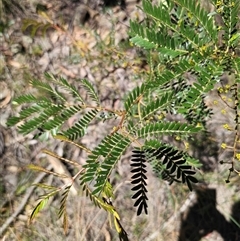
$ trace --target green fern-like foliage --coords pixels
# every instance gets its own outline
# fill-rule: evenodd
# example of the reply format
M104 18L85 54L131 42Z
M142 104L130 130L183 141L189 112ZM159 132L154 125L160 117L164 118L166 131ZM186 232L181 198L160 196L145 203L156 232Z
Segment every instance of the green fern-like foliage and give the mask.
M131 42L138 47L144 49L150 60L150 70L148 78L128 93L123 105L123 109L109 109L102 104L94 85L85 79L80 81L81 90L64 78L47 73L45 77L47 81L31 80L32 87L38 90L38 94L27 93L16 98L13 102L24 106L19 114L10 118L8 122L9 126L18 125L20 133L27 134L40 128L42 132L58 132L55 138L73 144L87 152L88 156L85 164L79 174L82 188L94 204L108 212L112 215L120 240L128 240L126 232L120 223L119 215L114 206L113 188L111 184L113 170L125 152L133 149L130 169L132 173L133 197L138 215L144 212L148 214L147 181L148 177L147 166L151 167L158 177L170 183L185 183L191 192L197 184L196 169L201 164L189 155L187 151L167 140L173 137L184 144L191 138L195 139L195 134L205 130L207 118L211 118L211 109L205 104L205 98L215 87L220 82L220 78L225 72L234 76L233 84L228 88L231 92L234 100L231 108L235 110L236 134L235 145L238 141L239 103L240 63L239 48L240 35L239 30L238 16L240 8L239 0L227 1L212 1L214 12L209 12L201 6L200 2L189 0L173 0L161 1L157 6L147 0L143 0L143 10L147 17L143 23L131 21ZM111 126L106 122L109 132L93 150L85 147L75 141L85 136L90 122L96 124L96 129L99 121L104 121L108 118L116 118L115 126ZM59 215L64 217L65 228L67 227L66 208L66 202L70 186L66 186L64 190ZM35 217L36 212L43 208L45 201L38 204L31 218ZM71 126L67 125L68 120L75 116L78 120ZM49 152L47 153L63 161L72 162Z
M27 94L20 96L14 100L15 103L23 105L24 104L28 104L28 106L22 109L17 117L13 117L8 120L8 125L12 126L18 123L22 123L19 127L19 131L24 134L27 134L37 129L41 129L42 132L56 129L60 131L59 133L72 140L79 138L85 135L87 128L92 121L96 118L100 108L99 106L91 106L87 107L88 102L84 102L76 87L68 83L68 81L62 77L57 78L48 73L45 76L48 82L44 82L39 80L33 79L29 83L41 93L45 95L36 97L31 94ZM86 80L83 80L82 87L87 86L86 89L91 99L91 96L95 102L96 100L96 94L94 88L88 88L92 84ZM77 114L81 114L82 116L73 126L66 128L61 128L69 119ZM69 103L67 99L67 95L75 99L75 103Z
M189 86L187 93L183 91L178 95L181 99L181 105L175 107L176 111L182 114L191 122L203 116L209 116L210 112L205 105L203 101L206 93L213 89L216 83L220 81L220 78L225 71L233 71L233 63L239 59L237 52L239 45L239 32L237 27L239 8L239 1L224 2L213 1L215 8L215 12L210 13L200 6L200 2L187 0L169 1L162 2L158 5L154 5L149 1L144 0L143 3L143 11L147 14L151 27L131 21L131 29L133 37L130 39L134 44L142 48L149 49L153 52L157 53L158 57L155 74L152 80L148 82L148 87L152 89L156 88L165 83L169 85L181 77L181 83ZM219 25L215 20L215 15L222 15L225 24ZM222 39L219 39L219 31L224 31ZM188 76L183 76L188 72ZM200 122L204 123L203 118Z

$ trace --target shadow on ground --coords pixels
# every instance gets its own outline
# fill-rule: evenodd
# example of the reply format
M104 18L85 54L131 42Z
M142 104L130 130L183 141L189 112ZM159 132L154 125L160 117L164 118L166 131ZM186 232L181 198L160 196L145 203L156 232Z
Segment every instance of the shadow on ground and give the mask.
M217 210L216 205L216 189L200 188L196 190L197 199L195 204L190 208L186 217L182 217L182 219L178 241L200 241L201 239L214 231L220 234L224 241L240 241L240 229L236 223L240 223L240 201L235 203L232 207L231 221L226 220L225 216Z

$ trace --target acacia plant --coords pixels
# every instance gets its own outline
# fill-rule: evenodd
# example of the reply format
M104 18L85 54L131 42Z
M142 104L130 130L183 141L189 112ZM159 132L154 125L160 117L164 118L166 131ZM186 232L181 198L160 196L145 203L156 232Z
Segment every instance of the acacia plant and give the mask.
M87 97L81 95L78 87L71 84L65 78L46 73L46 81L32 79L30 84L40 92L36 95L30 93L19 96L14 100L17 104L25 106L18 115L9 119L8 123L11 127L19 123L18 128L21 133L27 134L40 128L43 133L47 132L56 133L52 136L59 140L71 143L87 152L88 156L85 164L72 179L70 184L60 188L44 186L49 192L43 196L33 211L30 220L42 209L49 198L59 192L63 192L59 215L64 217L64 227L67 228L66 202L69 191L76 177L80 179L80 186L94 203L114 216L115 227L121 240L128 240L126 232L121 225L119 215L114 206L113 192L115 187L111 185L111 174L117 163L126 151L132 150L132 158L129 170L132 174L132 191L138 216L143 212L148 213L147 182L148 174L146 169L147 165L151 166L156 174L170 183L176 182L185 183L191 192L197 180L195 175L198 162L184 148L169 141L167 137L172 136L187 145L189 138L196 139L196 134L206 130L206 122L211 116L211 109L205 104L205 98L220 82L221 76L227 73L233 77L227 88L233 99L230 108L234 110L234 117L235 126L232 130L236 135L233 145L236 150L239 139L238 131L239 115L239 94L240 70L238 15L240 8L240 0L227 1L212 0L207 7L203 7L200 2L189 0L165 0L156 5L147 0L142 1L142 10L146 16L144 21L140 23L133 20L130 24L130 40L132 44L144 50L149 60L149 69L148 78L142 81L134 89L129 91L126 98L123 102L123 109L109 109L102 104L93 83L83 78L79 83L87 91ZM109 122L104 120L114 118L118 122L93 150L78 143L86 134L89 123L103 121L107 127ZM64 125L71 117L78 114L82 117L70 127ZM74 165L78 163L65 159L50 151L44 150L48 154ZM239 172L233 166L237 156L233 156L231 163L231 171ZM49 172L41 167L31 166L32 169ZM74 98L74 102L68 100L69 94Z

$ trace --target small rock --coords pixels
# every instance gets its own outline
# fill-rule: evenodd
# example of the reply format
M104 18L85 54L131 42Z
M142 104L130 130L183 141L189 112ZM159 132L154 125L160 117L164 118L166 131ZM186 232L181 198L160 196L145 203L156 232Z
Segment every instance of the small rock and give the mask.
M49 52L49 57L51 60L54 59L59 59L59 56L61 52L61 48L59 47L54 48L52 51Z
M69 56L70 52L70 50L69 46L63 46L62 49L62 56L64 57Z
M87 6L84 4L80 4L75 10L75 12L73 20L73 26L79 26L84 24L85 22L89 17L90 16L88 10Z
M12 44L10 48L12 53L15 54L19 53L20 51L21 53L22 47L19 43L15 43L17 44Z
M59 38L59 33L54 31L55 32L51 32L50 35L50 39L52 44L55 45L56 41L57 42Z
M49 56L47 52L45 52L43 56L39 59L38 64L42 66L42 70L45 71L47 68L50 62L50 60Z
M36 41L36 43L40 45L43 51L44 52L48 51L52 49L52 45L49 39L45 37L39 37Z
M69 66L69 70L76 76L78 76L79 70L78 66Z
M22 214L18 216L18 220L24 221L23 226L25 222L26 223L28 221L28 217L26 215L22 215Z
M11 90L10 90L5 82L0 82L0 108L4 108L10 101L12 96Z
M107 16L103 15L100 15L96 17L96 21L98 22L98 29L102 31L103 30L108 30L108 31L112 29L112 25L111 21L109 21L107 20Z
M86 67L85 69L87 73L87 79L92 82L96 81L95 80L94 76L93 76L91 71L89 67Z
M25 55L23 54L19 54L21 53L17 54L16 54L13 59L12 58L11 64L13 67L18 68L29 66L29 62L28 64L27 59Z
M33 43L33 39L29 36L23 35L22 38L22 43L23 47L27 50L29 49L31 44Z
M80 68L80 78L85 78L87 75L87 70L86 72L85 68L81 67L83 68Z
M114 43L117 47L118 46L120 42L126 40L127 38L127 34L125 34L125 33L121 31L122 32L116 32L115 34L115 38Z
M74 78L77 76L72 72L74 71L68 70L70 69L63 67L65 66L60 66L60 69L62 73L68 77Z
M4 182L5 186L4 184L6 191L6 192L10 193L14 191L14 190L17 185L17 176L15 171L14 173L8 172L7 176L5 173L4 178L3 184Z
M125 11L121 11L117 14L117 18L119 22L120 20L122 22L126 20L127 18L127 13Z

